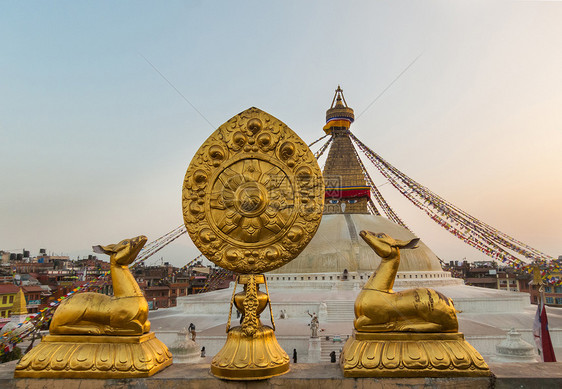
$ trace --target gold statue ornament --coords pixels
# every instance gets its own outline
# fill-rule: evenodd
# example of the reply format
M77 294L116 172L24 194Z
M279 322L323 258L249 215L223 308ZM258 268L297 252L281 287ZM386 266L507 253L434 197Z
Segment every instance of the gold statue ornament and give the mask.
M374 233L362 230L359 234L381 259L381 264L369 279L355 301L355 331L345 344L340 360L345 377L440 377L463 376L488 376L490 372L483 358L464 338L463 334L458 332L457 312L451 299L432 289L419 288L398 292L392 290L399 265L401 249L416 249L419 238L408 241L398 241L383 233Z
M63 301L54 313L47 336L20 361L15 370L15 377L56 378L125 378L150 376L170 365L173 359L167 347L150 332L150 323L148 319L148 305L144 296L128 267L135 259L147 240L145 235L130 239L126 239L117 244L93 247L94 252L110 254L111 273L114 295L113 297L98 293L78 293Z
M150 331L150 323L148 319L148 303L128 267L135 259L147 240L146 236L140 236L133 239L126 239L119 243L106 246L93 246L94 252L110 255L112 284L113 284L113 297L98 293L89 292L76 294L71 298L63 301L57 309L50 324L50 334L117 335L141 335Z
M250 108L221 125L201 146L188 167L183 186L183 214L186 227L192 240L205 256L217 265L240 274L235 283L243 285L243 291L236 294L236 285L233 294L227 328L227 342L211 362L211 373L220 378L234 380L264 379L285 373L289 370L289 357L276 340L266 279L262 273L275 269L289 262L299 254L312 238L320 223L324 198L324 189L321 172L314 156L306 144L286 125L274 117L256 108ZM243 317L240 326L229 328L233 304ZM262 325L260 315L269 303L272 327ZM260 285L264 285L266 291L260 291Z

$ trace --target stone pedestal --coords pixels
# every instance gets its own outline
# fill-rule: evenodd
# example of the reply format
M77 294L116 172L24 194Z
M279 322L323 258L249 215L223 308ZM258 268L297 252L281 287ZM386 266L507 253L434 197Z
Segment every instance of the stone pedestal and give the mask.
M516 362L525 363L532 363L538 361L538 356L535 350L535 347L521 339L521 334L513 329L508 332L506 338L496 346L496 355L492 359L493 362L505 362L512 363Z
M469 343L465 341L462 333L408 333L404 332L370 333L359 332L355 331L345 344L340 360L341 366L345 377L454 377L461 376L474 377L491 375L488 366L482 357Z
M189 332L185 329L178 332L177 337L172 345L169 350L173 355L174 363L201 363L202 360L201 355L201 347L194 341L190 339Z
M43 338L40 344L27 353L16 366L14 377L49 378L99 378L103 379L122 378L149 377L172 364L172 356L167 347L151 332L140 336L95 336L73 335L48 335Z
M308 357L308 363L319 363L321 359L321 339L318 337L314 338L309 338Z

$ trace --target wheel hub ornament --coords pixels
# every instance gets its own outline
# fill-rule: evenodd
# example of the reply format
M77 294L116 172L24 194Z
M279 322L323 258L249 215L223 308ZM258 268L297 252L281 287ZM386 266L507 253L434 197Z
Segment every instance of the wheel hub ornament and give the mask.
M285 373L289 370L289 358L275 340L273 317L272 328L261 324L260 314L269 302L269 294L259 291L259 285L264 283L267 291L266 280L262 273L276 269L291 261L301 252L313 237L320 223L324 199L324 188L321 171L313 154L305 143L280 120L256 108L250 108L232 118L217 129L201 146L190 163L184 180L182 200L184 221L188 232L194 243L208 259L217 265L240 274L236 282L244 285L244 291L233 296L231 303L245 316L240 327L230 328L230 315L227 327L227 343L211 363L211 372L220 378L241 380L248 379L261 379ZM241 360L235 355L242 355L240 348L248 347L248 353L257 357Z

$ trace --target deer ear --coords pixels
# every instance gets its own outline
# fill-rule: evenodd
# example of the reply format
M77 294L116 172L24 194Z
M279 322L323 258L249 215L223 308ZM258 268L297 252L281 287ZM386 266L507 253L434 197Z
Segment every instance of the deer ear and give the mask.
M112 245L103 246L99 245L95 246L92 246L93 251L96 253L101 254L105 254L109 255L115 252L114 248L115 248L116 245L114 244L110 244Z
M420 238L414 238L407 243L401 248L408 249L413 249L418 247L417 245L420 240Z

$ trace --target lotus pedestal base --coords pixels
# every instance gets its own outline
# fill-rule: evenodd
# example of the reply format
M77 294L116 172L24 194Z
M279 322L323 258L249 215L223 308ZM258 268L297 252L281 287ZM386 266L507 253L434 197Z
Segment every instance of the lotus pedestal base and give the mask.
M241 327L234 327L229 330L225 345L213 359L211 365L211 373L218 378L229 380L256 380L265 379L281 375L289 371L289 357L277 342L273 329L267 326L260 326L253 336L248 336L242 331Z
M464 339L463 333L407 333L403 332L375 333L356 332L347 340L340 357L340 363L345 377L457 377L462 376L471 377L490 376L490 371L482 356Z
M14 377L45 378L90 378L103 379L149 377L172 364L172 356L167 347L152 332L139 336L101 336L67 335L48 335L44 337L40 344L23 357L16 367Z

